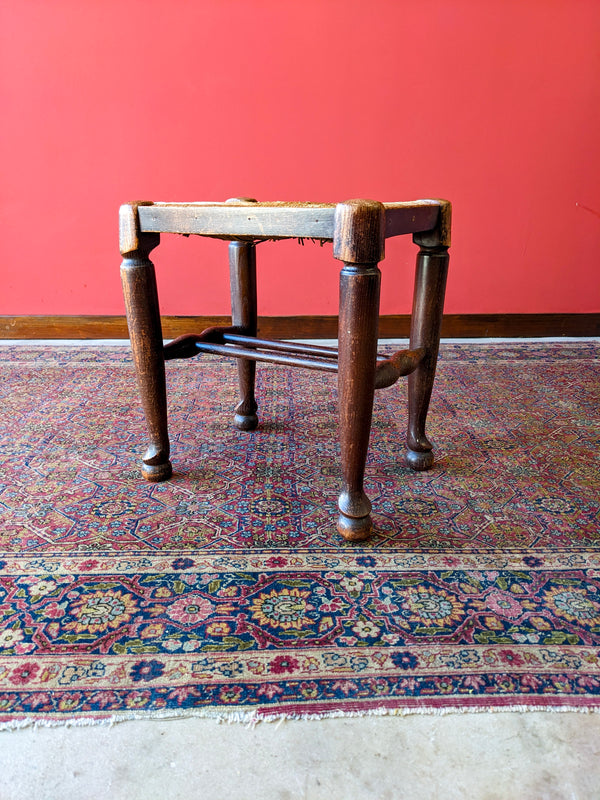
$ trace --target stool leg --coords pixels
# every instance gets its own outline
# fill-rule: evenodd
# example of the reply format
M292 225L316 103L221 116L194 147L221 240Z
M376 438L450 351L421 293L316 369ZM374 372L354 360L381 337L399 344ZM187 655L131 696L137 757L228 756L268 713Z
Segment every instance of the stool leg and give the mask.
M421 247L417 257L415 284L410 336L410 349L425 348L427 353L416 369L408 378L408 402L409 412L406 463L414 470L428 470L433 464L432 445L426 436L425 429L427 414L436 370L445 291L449 259L447 247L438 246L434 248Z
M256 336L257 330L256 248L254 244L242 242L230 242L229 249L232 325L240 328L246 336ZM256 362L238 358L237 363L240 395L241 399L235 410L234 424L239 429L245 431L254 430L258 424L256 412L258 407L255 398L255 380Z
M162 333L154 266L147 255L158 243L158 234L138 234L131 249L121 249L124 257L121 267L121 274L129 329L137 380L150 438L149 446L142 460L142 475L149 481L156 482L168 479L173 472L169 457L170 449L168 436L166 391Z
M346 263L340 273L340 299L338 385L343 486L338 501L339 514L337 529L347 540L358 541L368 538L373 524L370 516L371 504L362 487L369 441L374 392L378 329L380 274L377 264L350 264Z

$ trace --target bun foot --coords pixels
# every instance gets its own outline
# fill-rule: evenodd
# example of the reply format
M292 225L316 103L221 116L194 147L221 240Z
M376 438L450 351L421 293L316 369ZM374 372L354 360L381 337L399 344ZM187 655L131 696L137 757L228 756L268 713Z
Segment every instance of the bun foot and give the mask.
M251 431L256 429L258 425L258 418L256 414L251 414L245 415L239 414L235 414L234 420L234 424L239 430L246 431Z
M347 541L356 542L363 541L370 538L372 530L372 520L370 515L359 518L352 518L340 513L337 523L337 530Z
M142 475L148 482L161 482L169 479L172 475L172 466L170 461L167 461L161 464L142 464Z
M434 458L432 451L416 451L408 449L406 453L405 459L407 466L416 471L424 471L429 469L433 466Z

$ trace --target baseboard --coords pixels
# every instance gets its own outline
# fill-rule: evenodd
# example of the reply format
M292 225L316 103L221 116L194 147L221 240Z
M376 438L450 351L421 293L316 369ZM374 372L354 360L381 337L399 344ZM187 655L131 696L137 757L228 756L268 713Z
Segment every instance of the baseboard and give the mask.
M443 317L442 336L448 338L514 337L558 337L562 336L583 337L600 336L600 313L581 314L448 314ZM114 339L129 338L125 316L0 316L0 339ZM335 338L337 334L337 316L290 316L286 317L259 317L259 335L268 338L299 338L308 339ZM188 333L201 331L208 327L230 324L230 316L163 316L162 321L164 338L171 338ZM385 315L380 318L380 338L401 338L409 335L410 315Z

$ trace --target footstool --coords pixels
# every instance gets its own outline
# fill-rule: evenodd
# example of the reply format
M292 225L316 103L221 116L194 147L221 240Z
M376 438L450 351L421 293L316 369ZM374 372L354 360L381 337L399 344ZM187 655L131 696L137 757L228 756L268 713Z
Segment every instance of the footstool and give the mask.
M433 465L432 446L424 431L436 368L450 245L451 207L448 201L433 199L388 203L359 199L333 204L272 202L260 202L247 198L236 198L225 202L171 203L133 202L120 207L120 250L123 257L121 273L136 374L149 433L149 446L142 460L142 475L149 481L164 481L172 475L167 419L165 360L211 353L238 358L240 401L235 410L234 424L244 432L256 429L258 422L254 388L256 360L338 373L339 430L343 481L338 506L337 530L349 541L368 539L372 529L371 503L364 491L363 484L370 433L374 391L391 385L408 374L408 423L406 463L414 470L425 470ZM333 241L333 257L342 262L340 277L338 348L257 338L256 243L290 238ZM187 234L228 240L233 324L178 338L164 346L155 273L149 254L159 244L160 234ZM378 355L380 269L387 238L411 233L418 249L409 347L390 356Z

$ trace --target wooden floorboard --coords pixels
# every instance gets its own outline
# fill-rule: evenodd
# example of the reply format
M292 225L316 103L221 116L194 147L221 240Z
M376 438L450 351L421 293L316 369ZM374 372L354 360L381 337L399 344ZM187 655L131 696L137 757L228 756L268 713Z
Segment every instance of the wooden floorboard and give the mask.
M446 338L514 337L558 337L562 336L583 337L600 336L600 313L581 314L449 314L444 316L441 335ZM0 316L0 339L112 339L129 338L125 316L23 316ZM297 338L310 339L333 338L337 337L337 316L289 316L285 317L259 317L259 336L269 338ZM230 324L230 316L163 316L163 336L168 339L188 333L198 333L208 327ZM385 315L380 318L380 338L404 338L409 335L410 315Z

